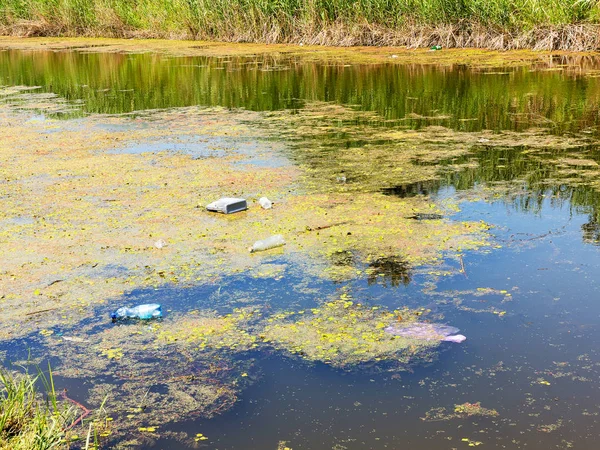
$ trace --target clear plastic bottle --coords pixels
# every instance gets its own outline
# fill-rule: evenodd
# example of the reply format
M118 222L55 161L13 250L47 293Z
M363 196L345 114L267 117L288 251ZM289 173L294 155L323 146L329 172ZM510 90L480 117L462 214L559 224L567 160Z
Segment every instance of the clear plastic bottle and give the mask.
M272 207L272 202L266 197L261 197L258 202L263 209L271 209Z
M283 236L278 234L270 237L263 240L256 241L249 249L251 253L259 251L262 251L281 246L285 245L285 242Z
M115 321L119 319L135 318L144 320L162 317L162 308L160 304L144 304L131 307L123 307L119 308L111 314L111 318Z

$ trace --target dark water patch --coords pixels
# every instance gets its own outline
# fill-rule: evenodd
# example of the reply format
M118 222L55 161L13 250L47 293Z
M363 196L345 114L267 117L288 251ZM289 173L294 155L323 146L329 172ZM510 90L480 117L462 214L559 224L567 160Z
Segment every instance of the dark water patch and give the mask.
M369 264L367 271L368 275L367 279L368 284L383 283L383 285L387 287L388 283L391 287L397 287L401 285L407 286L411 281L411 275L412 267L403 259L396 256L379 258Z
M311 278L309 282L304 278L287 275L285 284L274 278L256 278L243 275L239 275L220 280L211 285L194 286L184 289L174 285L153 289L133 290L114 302L114 306L119 302L128 304L134 301L146 303L162 303L166 313L173 312L184 314L196 309L212 309L221 314L228 314L235 308L269 305L269 307L276 309L305 308L315 305L314 293L319 290L325 298L329 294L335 292L335 286L327 281Z
M433 194L439 189L440 183L433 181L426 181L424 182L418 182L405 184L382 189L382 192L386 195L391 195L403 198L408 198L418 196L425 196Z
M335 252L331 255L330 259L333 264L337 266L354 266L356 263L356 256L351 251L347 250L340 250Z
M584 241L589 242L595 245L600 245L600 225L594 216L594 218L590 218L590 221L580 226L583 232L583 237Z

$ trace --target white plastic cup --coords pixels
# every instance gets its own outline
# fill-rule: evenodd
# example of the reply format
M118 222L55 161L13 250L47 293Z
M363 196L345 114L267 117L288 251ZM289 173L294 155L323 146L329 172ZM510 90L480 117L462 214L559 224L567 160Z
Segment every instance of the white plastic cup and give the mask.
M258 202L263 209L271 209L272 207L272 202L266 197L261 197Z

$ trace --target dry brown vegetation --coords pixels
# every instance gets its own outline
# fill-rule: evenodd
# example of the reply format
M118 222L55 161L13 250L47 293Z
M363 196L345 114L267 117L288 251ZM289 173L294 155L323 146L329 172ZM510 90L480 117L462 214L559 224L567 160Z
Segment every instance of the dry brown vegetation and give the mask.
M378 25L348 24L333 24L324 28L304 30L294 35L283 37L275 29L259 35L252 32L242 33L233 33L218 37L222 42L251 42L269 44L298 44L316 46L330 46L351 47L360 46L426 48L436 45L440 45L445 48L479 48L497 50L516 50L529 49L536 50L588 51L600 49L600 26L595 24L578 24L555 26L542 26L516 33L489 28L481 25L466 29L460 24L430 25L415 24L406 26L401 29L391 29ZM0 34L5 36L24 37L77 37L144 39L209 40L213 37L206 34L191 34L185 30L165 32L146 30L134 30L113 26L79 32L67 29L63 26L43 20L20 20L13 24L0 26Z
M289 0L278 2L238 1L222 1L206 2L199 0L178 1L148 0L137 2L112 2L105 0L26 1L4 0L0 3L0 33L15 36L81 36L139 38L202 39L234 42L297 43L317 45L354 46L360 45L426 47L437 45L448 47L473 47L499 49L592 50L599 48L598 25L599 10L596 0L543 0L535 2L520 0L509 2L502 0L466 0L459 2L432 0L385 2L378 0L354 3L343 0L324 2Z

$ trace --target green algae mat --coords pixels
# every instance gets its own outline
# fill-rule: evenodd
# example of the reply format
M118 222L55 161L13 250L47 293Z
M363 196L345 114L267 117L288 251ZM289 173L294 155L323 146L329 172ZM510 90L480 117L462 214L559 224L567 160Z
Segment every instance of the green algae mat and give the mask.
M597 428L595 397L584 394L597 388L595 287L599 236L598 63L592 55L367 49L346 50L269 46L52 39L13 41L2 38L0 56L0 353L7 368L50 364L65 402L93 412L65 431L61 446L85 447L88 430L95 429L93 445L102 448L390 448L434 448L517 445L532 448L585 448ZM162 303L163 320L111 324L109 314L121 305ZM463 344L389 331L419 326L456 325L467 338ZM206 204L225 196L246 198L249 210L229 215L207 212ZM284 236L285 246L250 254L253 242L277 234ZM262 209L257 200L266 195L274 208Z

